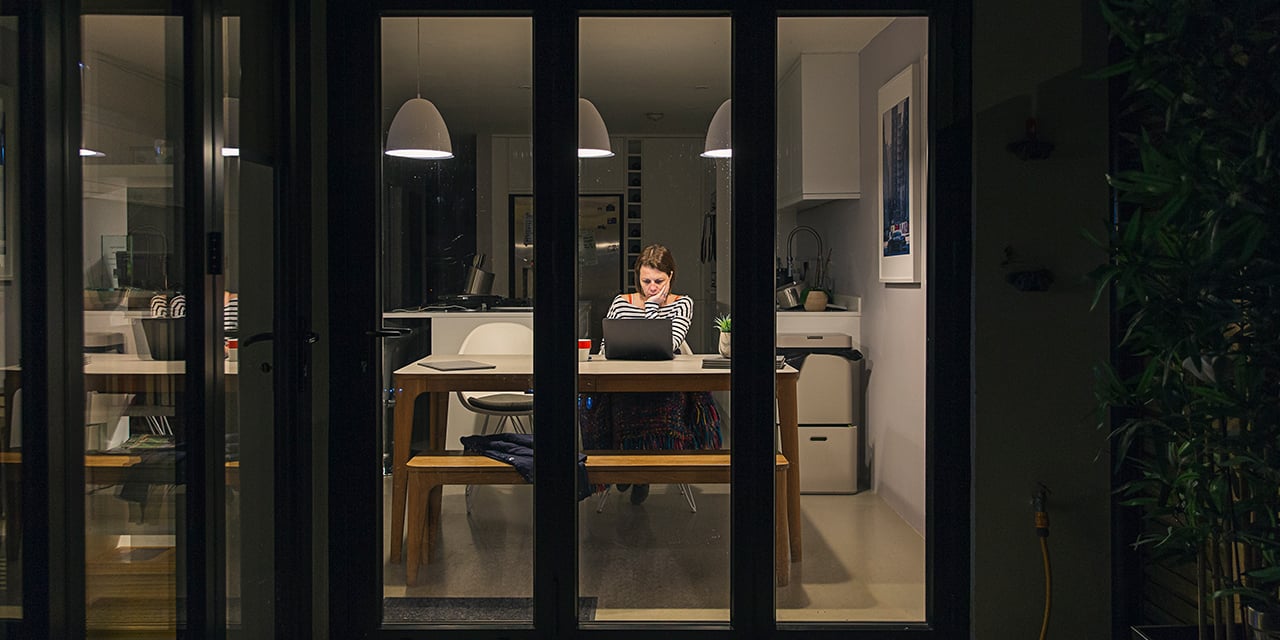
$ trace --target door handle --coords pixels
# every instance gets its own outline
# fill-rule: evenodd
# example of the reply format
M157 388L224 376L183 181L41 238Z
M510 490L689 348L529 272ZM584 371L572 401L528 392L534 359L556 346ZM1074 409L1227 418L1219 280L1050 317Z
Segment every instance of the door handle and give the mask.
M255 334L245 339L239 345L240 348L244 348L258 342L263 342L273 340L274 336L272 332L265 332ZM318 334L314 332L308 332L302 337L305 344L314 344L318 342L320 338Z
M409 336L414 331L410 328L396 327L383 327L367 332L367 335L386 338L397 338Z

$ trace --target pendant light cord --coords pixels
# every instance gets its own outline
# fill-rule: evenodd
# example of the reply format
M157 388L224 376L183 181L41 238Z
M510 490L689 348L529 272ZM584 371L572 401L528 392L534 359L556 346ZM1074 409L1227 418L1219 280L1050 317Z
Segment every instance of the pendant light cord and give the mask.
M421 31L420 26L421 18L416 18L416 26L417 38L415 64L416 64L416 72L415 77L417 85L416 90L417 97L421 99L421 91L420 87L421 83L420 59L421 53Z

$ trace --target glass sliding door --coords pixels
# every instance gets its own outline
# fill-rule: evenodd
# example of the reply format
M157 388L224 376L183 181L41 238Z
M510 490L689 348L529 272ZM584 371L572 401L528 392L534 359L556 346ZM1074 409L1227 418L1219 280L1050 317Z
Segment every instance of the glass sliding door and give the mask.
M403 5L334 9L331 20L356 42L342 49L330 33L329 142L365 160L330 161L331 250L339 251L328 287L334 333L330 417L360 429L359 446L335 431L329 440L331 602L353 597L351 615L331 611L330 623L344 633L453 634L458 623L538 634L655 626L767 637L949 635L968 626L963 593L967 569L964 545L937 546L940 520L966 521L967 501L937 502L941 486L963 486L965 464L934 454L930 420L927 404L947 393L926 384L927 357L943 345L930 339L930 304L962 293L931 289L926 179L945 174L929 167L929 55L946 13L867 17L796 15L822 6L731 3L720 14L628 16L611 2L608 13L539 5L528 18L412 14ZM885 120L879 103L904 91L908 105ZM666 345L643 341L643 330L664 322ZM624 353L633 340L662 352L656 357ZM476 342L470 338L496 325L511 325ZM405 130L400 117L416 111L416 124ZM468 10L458 2L431 11Z
M778 295L777 350L799 373L797 383L798 450L803 461L793 496L800 500L806 546L793 583L778 591L777 616L781 621L922 622L926 619L925 327L927 282L922 276L924 244L923 178L927 173L924 72L928 58L928 18L832 17L779 18L777 33L777 190L776 287L797 296Z
M19 73L17 56L0 53L0 361L5 369L3 417L0 425L0 486L4 487L2 501L4 536L0 548L0 561L5 568L0 586L0 619L20 619L22 615L22 565L20 561L21 541L17 533L19 526L21 466L20 454L21 397L19 371L21 348L20 334L22 317L20 299L21 276L18 253L22 248L18 236L18 186L21 167L18 143ZM5 15L0 18L0 40L6 52L16 49L19 21L17 17ZM0 5L8 10L8 2Z
M524 17L382 17L381 22L381 128L378 280L384 410L380 413L384 502L383 624L529 623L533 615L533 492L529 482L534 428L532 384L534 283L538 272L533 261L532 70L532 21Z
M91 635L123 631L171 631L178 627L181 539L185 525L185 484L176 466L178 444L185 438L184 414L187 300L199 283L185 281L184 219L199 212L186 211L179 159L183 152L183 31L180 17L89 15L82 20L83 133L80 154L83 161L86 422L85 427L85 554L87 626Z
M720 289L716 235L717 161L704 156L707 126L730 93L730 22L729 18L585 17L579 21L579 154L578 263L579 337L590 342L590 361L579 363L580 388L593 389L580 393L578 424L591 496L579 503L579 591L587 606L579 616L584 621L728 621L730 595L730 516L728 392L731 372L718 352L719 334L713 318L729 311L728 289ZM654 324L657 354L630 345ZM721 360L724 369L703 369L703 360Z

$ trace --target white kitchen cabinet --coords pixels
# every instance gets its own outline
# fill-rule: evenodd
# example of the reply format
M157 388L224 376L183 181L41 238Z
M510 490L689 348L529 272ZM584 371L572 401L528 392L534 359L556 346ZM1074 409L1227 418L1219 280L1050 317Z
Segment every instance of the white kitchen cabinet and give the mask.
M860 197L858 59L857 53L808 53L799 55L796 63L783 75L778 88L778 208L804 209L837 199L855 199Z

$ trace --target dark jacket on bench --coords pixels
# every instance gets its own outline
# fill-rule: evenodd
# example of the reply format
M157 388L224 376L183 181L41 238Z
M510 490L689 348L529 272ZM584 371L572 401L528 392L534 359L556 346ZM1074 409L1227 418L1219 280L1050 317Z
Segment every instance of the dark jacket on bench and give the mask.
M465 450L481 454L504 463L511 464L526 481L532 484L534 480L533 438L532 434L498 433L500 434L464 436L461 441ZM582 500L592 495L591 486L587 479L585 463L587 456L579 452L577 465L578 471L578 499Z

